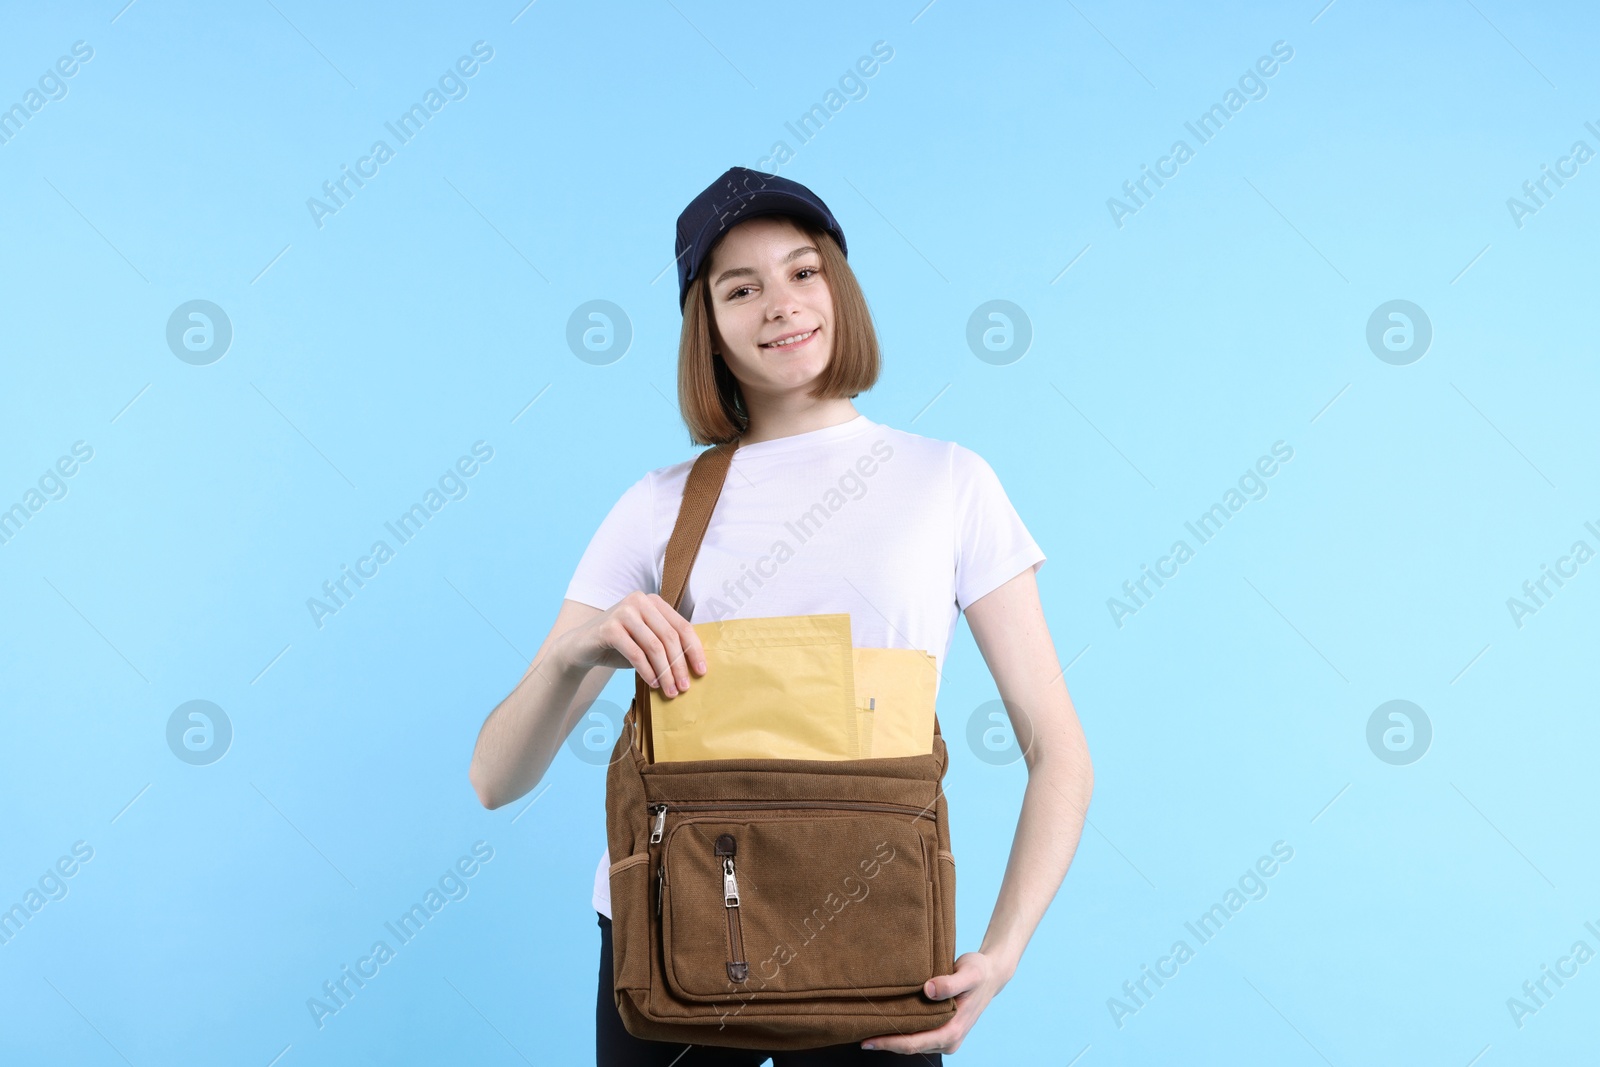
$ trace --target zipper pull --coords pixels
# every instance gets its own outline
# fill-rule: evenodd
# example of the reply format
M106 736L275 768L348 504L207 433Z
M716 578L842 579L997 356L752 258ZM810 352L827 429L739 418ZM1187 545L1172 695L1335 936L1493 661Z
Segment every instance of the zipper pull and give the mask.
M668 807L665 803L654 806L654 821L650 837L650 844L659 843L662 839L664 828L664 822Z
M734 857L737 847L736 840L733 835L724 833L717 838L714 844L714 854L722 859L724 903L726 908L738 908L740 901L734 866Z

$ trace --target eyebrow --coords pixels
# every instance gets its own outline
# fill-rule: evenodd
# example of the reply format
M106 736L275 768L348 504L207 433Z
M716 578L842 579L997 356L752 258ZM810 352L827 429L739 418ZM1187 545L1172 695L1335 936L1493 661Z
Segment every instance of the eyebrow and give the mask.
M730 278L741 276L754 276L757 272L751 267L737 267L725 270L711 283L713 288ZM786 255L781 262L787 263L807 253L819 253L816 247L809 245L805 245L796 248Z

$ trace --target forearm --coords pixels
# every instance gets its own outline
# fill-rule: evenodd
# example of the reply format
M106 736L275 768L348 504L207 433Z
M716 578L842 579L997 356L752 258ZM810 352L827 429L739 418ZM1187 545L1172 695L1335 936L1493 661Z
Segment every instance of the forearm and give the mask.
M548 769L569 729L571 714L588 671L572 665L561 655L559 642L541 649L517 686L500 702L486 720L477 741L468 775L482 803L490 809L506 805L531 790Z
M1002 884L980 950L995 960L1005 981L1014 973L1023 952L1063 880L1080 841L1092 789L1092 770L1081 732L1077 738L1033 762Z

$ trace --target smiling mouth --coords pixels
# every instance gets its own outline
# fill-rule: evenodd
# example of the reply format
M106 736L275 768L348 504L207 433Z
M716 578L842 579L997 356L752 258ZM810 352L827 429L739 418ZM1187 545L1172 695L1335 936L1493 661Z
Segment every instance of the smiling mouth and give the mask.
M763 343L760 347L772 349L780 349L802 345L810 340L817 331L817 327L812 330L785 338L775 342Z

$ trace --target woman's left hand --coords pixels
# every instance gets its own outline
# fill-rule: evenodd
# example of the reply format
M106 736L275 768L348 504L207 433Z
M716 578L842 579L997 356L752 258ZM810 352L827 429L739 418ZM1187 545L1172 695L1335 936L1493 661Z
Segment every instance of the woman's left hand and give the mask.
M861 1045L865 1048L886 1050L904 1054L957 1051L964 1039L988 1004L1006 983L997 960L979 951L963 953L956 961L953 974L937 976L925 983L924 992L930 999L939 1000L956 997L956 1015L945 1024L933 1030L868 1038Z

